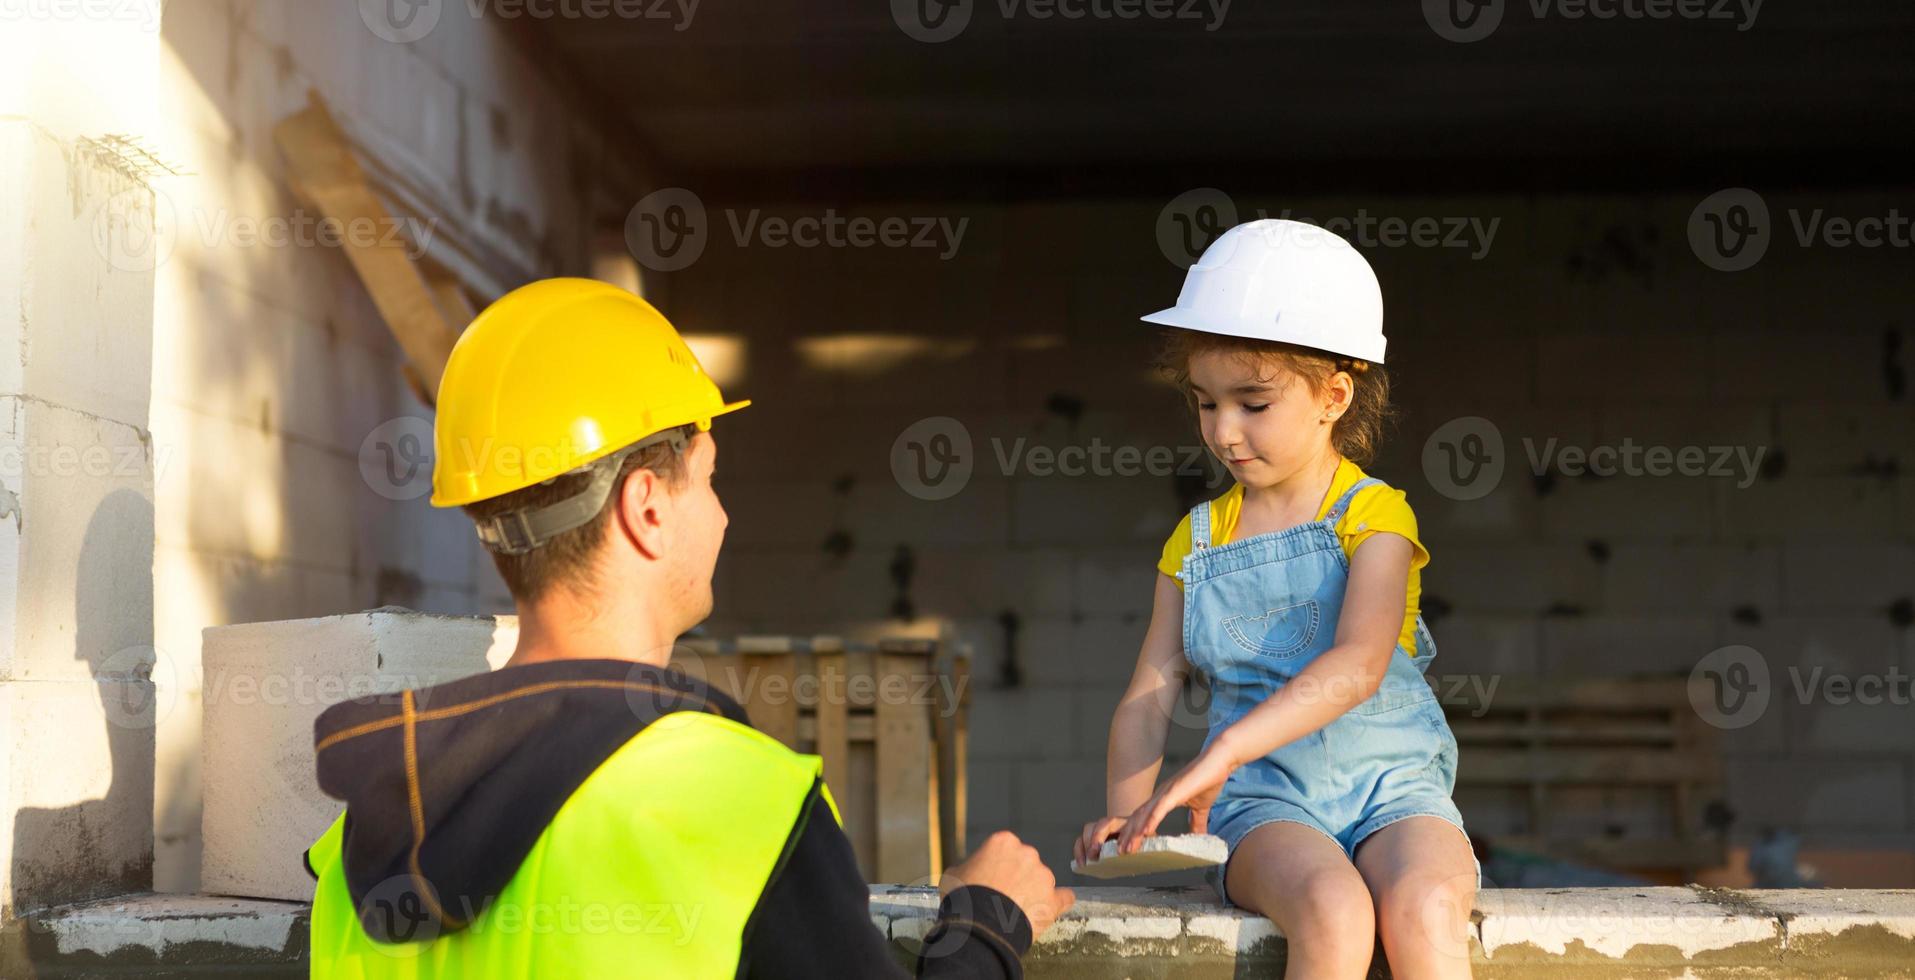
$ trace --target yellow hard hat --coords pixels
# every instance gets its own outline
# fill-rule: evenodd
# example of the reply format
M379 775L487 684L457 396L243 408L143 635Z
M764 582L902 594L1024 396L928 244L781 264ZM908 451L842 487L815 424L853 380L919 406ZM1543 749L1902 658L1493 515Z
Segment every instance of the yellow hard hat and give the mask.
M580 278L554 278L527 284L500 298L475 318L452 349L438 392L432 505L451 508L507 494L563 474L685 424L709 431L712 417L746 407L748 399L728 403L671 323L645 300L610 284Z

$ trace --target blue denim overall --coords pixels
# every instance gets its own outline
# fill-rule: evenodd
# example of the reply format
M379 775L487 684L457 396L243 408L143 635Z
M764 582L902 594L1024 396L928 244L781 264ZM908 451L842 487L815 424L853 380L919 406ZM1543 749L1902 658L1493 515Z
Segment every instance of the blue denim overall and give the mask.
M1357 845L1372 832L1416 814L1440 817L1468 835L1452 798L1457 764L1457 744L1423 671L1437 650L1420 614L1415 621L1416 658L1398 644L1376 693L1325 726L1241 767L1227 780L1209 814L1209 832L1225 839L1232 854L1252 829L1272 821L1289 821L1311 827L1331 838L1353 858ZM1306 665L1333 646L1348 579L1348 561L1334 530L1356 493L1382 481L1366 477L1340 496L1321 520L1211 547L1209 501L1191 511L1192 548L1179 575L1184 587L1184 649L1211 686L1206 748L1218 733L1291 681ZM1222 874L1212 871L1211 880L1223 896Z

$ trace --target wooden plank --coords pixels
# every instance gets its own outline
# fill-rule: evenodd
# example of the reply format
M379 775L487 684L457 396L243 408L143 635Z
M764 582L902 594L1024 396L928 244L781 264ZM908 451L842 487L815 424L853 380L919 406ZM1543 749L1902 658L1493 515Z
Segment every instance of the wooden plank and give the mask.
M825 782L841 805L841 813L848 804L849 766L846 724L847 705L842 692L845 666L842 651L815 654L815 667L819 680L820 695L815 715L817 751L822 760Z
M759 654L790 653L798 649L793 637L781 635L740 635L736 641L737 650L742 654Z
M937 743L937 771L941 857L948 862L961 861L966 853L967 758L965 714L967 710L969 682L969 655L954 650L946 661L937 690L936 719L934 725Z
M706 674L705 681L712 688L722 692L745 707L749 715L751 710L747 703L745 687L746 672L741 656L734 654L717 654L702 658Z
M861 873L867 881L878 881L879 861L879 823L876 812L877 802L876 788L878 765L876 745L871 741L851 743L847 751L847 765L848 773L845 796L841 797L845 820L845 832L851 840Z
M1712 768L1708 761L1674 754L1657 754L1625 749L1588 749L1554 748L1544 752L1522 749L1476 748L1460 754L1458 783L1641 784L1667 784L1709 778Z
M746 651L740 654L745 678L743 686L750 701L747 708L754 727L796 751L799 747L798 734L798 705L794 690L797 682L795 655L789 652L773 653Z
M477 316L477 311L464 289L456 279L442 273L428 275L428 279L443 318L452 330L455 340Z
M1486 710L1519 710L1529 708L1587 708L1605 712L1636 710L1676 709L1689 710L1688 681L1682 678L1612 679L1603 678L1583 679L1565 682L1561 679L1502 677L1487 698L1479 697L1479 692L1466 687L1443 699L1445 711L1452 717L1477 715Z
M439 299L408 251L411 246L392 235L344 235L341 250L361 279L391 333L434 397L458 331L446 321L439 307ZM275 126L274 139L288 160L293 185L326 218L342 228L397 228L395 219L372 188L351 147L316 90L309 93L310 106Z
M869 650L847 650L845 654L845 695L847 705L851 708L873 708L876 703L876 654Z
M1727 846L1720 841L1703 839L1683 840L1633 837L1557 839L1527 835L1498 835L1495 840L1497 847L1543 854L1560 859L1581 862L1614 869L1661 869L1718 867L1727 860Z
M935 768L929 706L916 696L919 680L929 668L928 651L882 641L877 656L878 697L876 711L878 858L878 882L911 883L929 880L937 864Z
M1648 723L1631 721L1570 723L1544 718L1537 722L1517 721L1455 721L1449 726L1460 744L1513 741L1554 743L1571 742L1631 744L1673 746L1678 741L1678 729L1671 723Z

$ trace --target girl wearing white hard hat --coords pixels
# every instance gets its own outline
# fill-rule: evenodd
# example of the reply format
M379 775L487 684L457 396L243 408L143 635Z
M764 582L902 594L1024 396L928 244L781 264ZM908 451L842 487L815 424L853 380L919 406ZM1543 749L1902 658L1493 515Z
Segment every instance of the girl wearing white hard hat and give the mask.
M1289 941L1287 976L1363 977L1379 933L1395 977L1469 977L1468 919L1482 874L1452 797L1457 745L1423 672L1436 647L1419 614L1420 571L1428 560L1404 493L1366 474L1389 412L1380 287L1368 263L1343 238L1311 225L1273 218L1240 225L1220 236L1190 270L1176 305L1142 319L1170 327L1162 366L1187 394L1207 445L1236 479L1227 494L1193 508L1162 550L1152 618L1133 678L1111 724L1106 816L1088 823L1076 849L1085 863L1114 835L1122 852L1134 852L1174 808L1189 807L1193 832L1220 835L1229 846L1230 860L1213 880L1225 900L1271 917ZM1193 668L1210 685L1209 733L1199 756L1162 786L1155 787L1175 699Z

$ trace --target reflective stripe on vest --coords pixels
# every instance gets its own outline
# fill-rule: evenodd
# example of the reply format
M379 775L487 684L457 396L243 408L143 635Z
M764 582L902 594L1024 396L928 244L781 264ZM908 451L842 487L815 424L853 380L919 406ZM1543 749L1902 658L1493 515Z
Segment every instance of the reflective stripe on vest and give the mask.
M466 928L401 944L373 943L355 913L341 862L343 816L313 845L308 857L318 876L311 916L311 975L316 978L384 978L578 976L734 977L745 926L779 862L822 769L819 757L799 754L754 729L713 714L686 711L661 716L616 750L569 796L506 887ZM415 911L384 904L376 889L368 898L377 913L399 917L398 935Z

